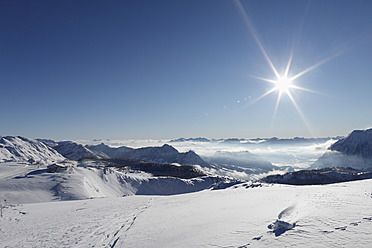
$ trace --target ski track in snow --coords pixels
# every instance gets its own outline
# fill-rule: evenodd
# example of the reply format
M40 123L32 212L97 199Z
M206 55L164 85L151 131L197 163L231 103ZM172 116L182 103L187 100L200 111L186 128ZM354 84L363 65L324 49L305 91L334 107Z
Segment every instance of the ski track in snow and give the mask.
M0 230L0 240L5 241L0 243L0 247L114 247L120 238L125 238L126 232L132 228L136 220L140 214L150 207L151 198L145 197L141 197L130 201L130 205L126 204L119 198L109 198L110 204L107 204L107 199L96 199L94 205L89 204L91 200L73 201L64 203L70 203L61 208L60 204L54 202L50 204L49 209L39 208L44 204L30 204L14 206L10 206L4 209L4 217L1 221ZM29 212L22 212L24 208L27 208ZM11 230L17 230L17 232L8 232ZM19 235L23 233L30 235Z

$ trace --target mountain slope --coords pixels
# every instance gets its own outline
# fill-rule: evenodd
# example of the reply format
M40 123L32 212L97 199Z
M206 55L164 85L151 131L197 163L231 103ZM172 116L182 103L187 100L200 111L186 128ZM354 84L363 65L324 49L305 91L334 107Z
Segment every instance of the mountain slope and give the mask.
M79 160L83 158L107 158L109 157L101 153L97 153L90 150L84 146L71 141L61 141L63 142L58 142L56 146L52 147L65 157L72 160Z
M346 155L357 155L366 158L372 158L372 129L369 129L365 130L355 130L349 134L346 138L342 139L341 139L331 146L330 149L332 151L337 151L342 153Z
M112 148L103 144L95 146L87 146L87 148L93 151L105 153L107 155L112 158L123 159L128 159L143 160L148 162L165 164L176 163L183 165L199 165L203 167L209 166L210 165L206 162L198 155L195 152L191 151L184 153L180 153L173 147L167 144L166 144L161 147L147 147L135 149L126 147Z
M101 152L107 155L108 157L116 159L123 158L125 158L125 154L135 149L124 146L118 147L117 148L111 147L103 143L102 143L98 145L88 145L85 147L92 151L97 152Z
M331 146L329 148L324 155L317 160L312 166L314 168L337 167L352 167L357 169L368 170L372 170L372 129L368 129L366 130L355 130L352 132L345 138L338 141Z
M43 143L38 141L19 136L16 137L12 136L8 136L0 138L0 162L36 162L44 164L60 161L64 160L65 158L55 150L49 147Z

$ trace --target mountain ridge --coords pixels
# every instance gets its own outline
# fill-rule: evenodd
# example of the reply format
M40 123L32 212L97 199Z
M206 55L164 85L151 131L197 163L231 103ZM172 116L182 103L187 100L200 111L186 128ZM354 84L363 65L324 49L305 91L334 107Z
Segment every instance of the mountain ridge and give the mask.
M166 164L177 163L183 165L199 165L203 167L207 167L210 165L199 156L199 155L192 151L181 153L171 145L165 144L160 147L144 147L135 149L124 146L116 148L113 148L103 143L100 144L95 146L85 146L90 150L98 152L102 152L113 158L130 159L142 160L155 163Z

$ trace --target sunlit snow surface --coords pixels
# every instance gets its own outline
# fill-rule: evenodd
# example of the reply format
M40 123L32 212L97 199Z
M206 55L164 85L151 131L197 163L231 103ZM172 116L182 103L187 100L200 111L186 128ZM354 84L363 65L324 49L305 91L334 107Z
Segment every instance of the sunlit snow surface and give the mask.
M301 186L265 185L253 188L246 184L222 190L206 190L201 192L171 196L141 196L115 197L75 201L50 202L8 206L3 211L4 217L0 219L0 247L246 247L370 247L372 240L372 179L321 186ZM267 227L279 220L295 227L277 235Z

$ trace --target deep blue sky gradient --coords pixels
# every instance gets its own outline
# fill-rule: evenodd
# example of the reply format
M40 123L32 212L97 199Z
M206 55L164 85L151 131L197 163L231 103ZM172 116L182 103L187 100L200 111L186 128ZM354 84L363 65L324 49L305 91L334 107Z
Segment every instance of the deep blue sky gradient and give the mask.
M296 85L323 93L319 95L306 92L292 91L306 119L308 128L287 97L283 97L274 120L273 115L277 92L253 104L251 102L271 88L270 84L254 78L249 75L275 78L233 1L206 0L176 1L29 1L8 0L0 2L0 74L1 106L0 135L22 135L34 138L43 137L58 139L127 138L169 138L197 136L213 137L326 136L343 135L354 129L371 127L372 120L372 61L372 1L365 0L349 1L241 1L264 47L279 71L283 71L293 46L294 52L292 75L328 57L341 54L295 81Z

